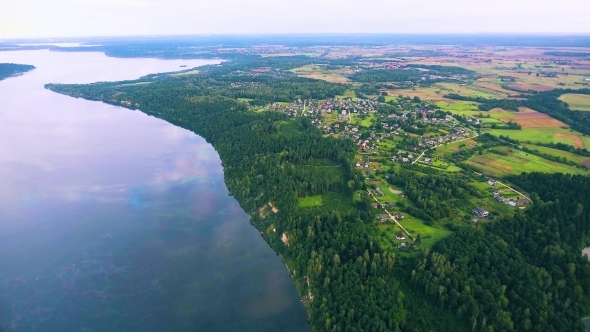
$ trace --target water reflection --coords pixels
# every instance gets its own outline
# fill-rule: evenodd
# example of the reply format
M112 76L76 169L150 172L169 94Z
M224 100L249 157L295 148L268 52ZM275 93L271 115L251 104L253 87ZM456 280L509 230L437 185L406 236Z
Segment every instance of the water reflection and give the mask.
M220 159L214 149L201 138L189 132L143 114L103 104L61 96L43 89L43 84L50 82L82 82L128 79L151 73L179 69L179 64L195 66L204 62L194 61L173 62L150 59L113 59L94 53L64 53L42 51L0 52L0 61L33 64L39 68L23 76L0 82L0 206L0 331L236 331L294 331L307 330L306 315L284 266L248 221L247 216L226 190Z

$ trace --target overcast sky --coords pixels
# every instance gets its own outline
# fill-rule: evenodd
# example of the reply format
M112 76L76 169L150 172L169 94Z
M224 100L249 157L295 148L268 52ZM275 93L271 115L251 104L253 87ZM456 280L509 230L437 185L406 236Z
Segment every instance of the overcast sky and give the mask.
M590 0L344 0L0 0L0 38L94 36L160 35L221 34L274 33L488 33L492 32L523 33L590 33Z

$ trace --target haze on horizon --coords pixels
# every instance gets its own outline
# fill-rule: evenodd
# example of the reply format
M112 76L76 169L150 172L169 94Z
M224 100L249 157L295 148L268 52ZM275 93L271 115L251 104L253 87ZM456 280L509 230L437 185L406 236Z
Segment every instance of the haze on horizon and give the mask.
M590 2L586 0L498 0L485 2L469 0L419 0L415 1L381 0L288 0L284 1L268 0L202 0L193 2L185 0L0 0L0 39L103 36L160 35L296 33L557 33L590 34Z

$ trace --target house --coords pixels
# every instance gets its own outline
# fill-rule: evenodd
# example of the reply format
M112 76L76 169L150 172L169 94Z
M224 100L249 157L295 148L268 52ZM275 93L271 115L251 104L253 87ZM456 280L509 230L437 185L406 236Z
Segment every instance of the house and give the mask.
M401 232L397 234L396 237L397 240L404 240L406 239L404 235L403 236L403 232L402 234Z
M486 182L491 186L494 186L497 182L496 180L490 179Z
M506 204L512 207L516 207L517 205L517 203L513 201L508 201Z
M379 215L378 218L381 222L384 222L388 220L388 215L386 214L381 214L383 215Z
M481 208L477 208L472 212L475 214L480 218L484 218L488 216L489 214L489 212Z
M372 207L374 208L378 208L379 206L379 204L377 203L372 203Z
M516 201L517 206L522 207L526 206L529 202L526 198L522 197L520 198Z
M403 249L407 247L407 244L405 242L401 243L398 247L398 249Z
M499 202L505 202L506 199L502 196L495 196L495 199Z
M404 217L404 215L400 212L399 212L394 216L399 219L403 219Z
M375 190L377 194L381 195L382 196L384 195L383 191L379 188L377 187Z
M402 158L402 161L405 163L409 162L409 159L407 158Z
M386 202L386 207L392 209L390 208L394 208L394 203L390 202Z
M494 195L498 195L500 192L500 190L496 188L494 188L493 187L492 192Z
M426 163L431 164L432 162L433 161L429 158L425 158L424 161Z

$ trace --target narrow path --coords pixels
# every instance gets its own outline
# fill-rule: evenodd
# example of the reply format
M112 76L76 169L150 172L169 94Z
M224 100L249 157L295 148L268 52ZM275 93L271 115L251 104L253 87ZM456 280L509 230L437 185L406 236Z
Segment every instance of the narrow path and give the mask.
M392 220L405 232L407 236L413 240L414 239L412 235L404 228L390 212L384 208L383 210L387 213ZM381 204L369 189L367 191L374 199L378 204Z

